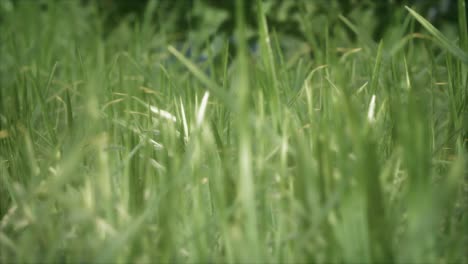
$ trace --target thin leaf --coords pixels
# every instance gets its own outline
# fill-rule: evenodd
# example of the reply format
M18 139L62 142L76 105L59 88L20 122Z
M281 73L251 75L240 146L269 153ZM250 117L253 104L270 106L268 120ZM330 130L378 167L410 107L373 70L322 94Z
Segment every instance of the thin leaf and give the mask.
M459 28L459 32L461 40L461 46L464 51L468 51L468 28L467 30L468 25L466 15L466 5L465 0L458 0L458 6Z
M221 90L219 86L204 73L193 63L182 54L173 47L169 46L168 48L169 52L173 54L181 63L185 65L190 72L203 84L204 84L206 89L213 93L214 97L215 96L227 105L231 105L231 99L230 101L228 95L225 91Z
M420 15L415 11L407 6L405 8L409 11L412 16L434 37L436 41L441 47L445 49L461 61L466 64L468 64L468 53L464 52L460 47L456 45L446 37L428 21Z

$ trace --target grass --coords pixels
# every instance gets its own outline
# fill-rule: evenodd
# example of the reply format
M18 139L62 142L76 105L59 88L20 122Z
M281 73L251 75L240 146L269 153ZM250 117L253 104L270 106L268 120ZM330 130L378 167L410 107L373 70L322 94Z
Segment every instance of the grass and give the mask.
M441 32L411 9L401 11L402 24L397 24L376 44L365 29L376 18L360 9L339 24L326 26L325 35L314 35L313 57L304 56L301 49L282 50L283 37L269 28L259 7L259 53L250 53L245 36L247 31L242 12L237 13L237 56L231 57L232 44L224 41L217 53L209 52L206 61L198 62L173 45L169 37L148 19L157 4L151 0L141 22L123 21L104 37L103 19L93 5L80 6L77 1L61 1L45 9L24 0L14 7L2 4L0 55L0 262L159 262L287 263L322 262L468 263L468 197L467 186L468 88L466 15L460 7L460 23ZM414 32L414 23L420 23L427 31ZM355 33L356 40L349 39L348 28ZM241 1L237 1L237 10L243 10Z

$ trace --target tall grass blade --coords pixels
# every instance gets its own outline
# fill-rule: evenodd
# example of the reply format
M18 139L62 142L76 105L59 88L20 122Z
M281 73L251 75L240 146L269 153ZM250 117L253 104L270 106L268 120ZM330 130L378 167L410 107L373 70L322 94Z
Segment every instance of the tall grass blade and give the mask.
M468 52L468 24L466 10L466 1L464 0L458 0L458 16L459 28L460 40L461 48L466 52Z
M73 116L72 105L69 91L67 88L66 93L66 99L65 97L66 108L67 124L70 131L73 131Z
M406 5L406 8L415 19L434 37L438 45L445 49L453 55L459 60L468 65L468 52L464 51L458 46L456 45L450 40L446 37L436 28L427 20L412 9ZM466 37L461 38L467 38Z
M169 52L173 54L182 64L186 66L191 73L203 84L204 84L206 89L208 90L222 102L227 106L232 106L232 101L229 97L227 92L222 90L218 84L210 78L193 63L182 54L173 47L169 46L168 48Z

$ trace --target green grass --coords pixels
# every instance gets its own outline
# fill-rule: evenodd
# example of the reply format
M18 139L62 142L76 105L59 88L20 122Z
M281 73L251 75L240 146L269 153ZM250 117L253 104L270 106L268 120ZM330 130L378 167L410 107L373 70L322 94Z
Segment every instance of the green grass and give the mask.
M255 56L248 51L243 13L237 12L237 56L230 60L230 47L225 40L218 54L209 54L207 61L197 62L174 47L169 36L149 19L157 1L151 1L141 22L122 21L113 31L104 34L103 19L93 6L79 6L77 1L59 1L42 12L39 5L24 0L12 9L5 0L1 7L0 72L0 263L18 262L189 263L299 263L310 262L363 263L468 263L468 147L468 41L465 12L460 11L460 23L441 32L411 9L401 11L402 24L394 25L381 42L375 43L367 32L375 18L363 9L342 18L343 24L326 25L325 34L314 35L313 58L304 55L301 49L283 51L279 46L283 36L270 30L259 7L259 52ZM413 32L415 23L420 23L428 31ZM349 39L348 28L355 32L356 40ZM243 1L237 1L239 11Z

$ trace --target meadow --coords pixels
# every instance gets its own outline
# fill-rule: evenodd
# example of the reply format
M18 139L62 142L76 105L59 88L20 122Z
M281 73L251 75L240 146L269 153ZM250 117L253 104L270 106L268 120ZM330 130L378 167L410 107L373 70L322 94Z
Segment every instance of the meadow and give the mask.
M124 17L112 28L106 27L106 18L93 1L16 1L2 0L0 6L0 263L468 263L468 39L465 0L458 0L457 22L435 27L415 9L401 6L378 40L371 35L379 17L369 9L357 8L345 15L312 15L307 9L295 17L308 39L307 43L277 31L267 23L264 1L256 0L256 28L248 26L242 0L236 0L234 36L219 35L206 24L187 35L185 39L175 38L168 20L165 24L152 19L160 1L148 1L141 18ZM207 8L201 10L212 21L224 19L226 15ZM257 36L253 46L251 36Z

